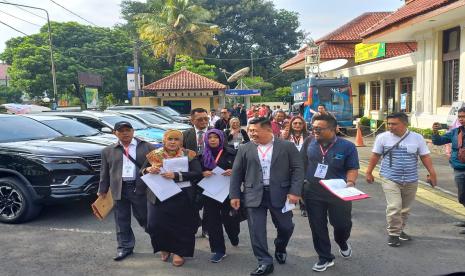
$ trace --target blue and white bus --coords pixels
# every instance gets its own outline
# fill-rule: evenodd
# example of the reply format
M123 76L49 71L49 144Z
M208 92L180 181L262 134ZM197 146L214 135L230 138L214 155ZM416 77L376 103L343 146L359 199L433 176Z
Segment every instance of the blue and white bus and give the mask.
M340 78L321 78L313 77L294 82L291 84L294 103L293 109L298 111L303 117L309 123L319 104L324 104L327 110L336 117L339 126L345 128L353 126L353 111L352 92L348 78L344 77Z

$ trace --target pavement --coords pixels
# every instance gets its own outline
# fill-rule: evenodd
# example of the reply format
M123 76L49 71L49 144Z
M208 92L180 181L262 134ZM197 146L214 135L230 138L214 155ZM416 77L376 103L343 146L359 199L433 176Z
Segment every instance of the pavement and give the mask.
M252 253L248 232L247 223L241 223L240 243L238 247L233 247L226 241L228 257L218 264L209 263L210 252L207 239L201 238L196 239L195 258L189 258L183 267L175 268L171 264L160 261L160 255L152 253L148 235L133 221L133 227L136 237L135 254L121 262L114 262L112 258L116 251L115 225L112 215L103 221L98 221L92 214L89 201L84 200L61 205L47 206L36 220L24 224L16 225L0 224L0 240L2 256L0 260L0 275L10 276L17 275L171 275L247 275L256 267L256 261ZM313 272L311 268L318 258L313 247L311 233L307 218L300 216L299 211L294 209L295 230L288 247L288 262L284 265L275 264L275 271L273 275L409 275L442 275L465 270L464 258L465 236L458 233L462 229L451 225L456 220L465 218L464 209L449 192L454 192L453 188L452 171L439 156L433 158L440 180L440 185L446 192L421 184L405 231L413 237L413 241L405 242L398 248L387 247L384 194L379 184L380 178L375 175L377 183L367 185L363 174L370 152L370 146L363 148L358 148L362 167L357 184L358 188L369 194L371 198L353 203L353 227L350 241L353 248L353 257L345 260L337 254L337 245L333 243L333 252L336 256L335 266L322 273ZM272 245L276 232L269 217L267 234L271 255L274 250ZM333 228L329 227L331 237ZM370 140L364 140L369 146Z

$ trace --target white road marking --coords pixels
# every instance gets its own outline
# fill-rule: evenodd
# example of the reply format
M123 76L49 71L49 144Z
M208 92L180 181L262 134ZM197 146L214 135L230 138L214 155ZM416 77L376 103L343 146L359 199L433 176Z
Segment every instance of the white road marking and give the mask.
M72 232L79 233L96 234L102 234L109 235L114 233L110 231L103 231L87 230L75 228L49 228L50 231L55 231Z

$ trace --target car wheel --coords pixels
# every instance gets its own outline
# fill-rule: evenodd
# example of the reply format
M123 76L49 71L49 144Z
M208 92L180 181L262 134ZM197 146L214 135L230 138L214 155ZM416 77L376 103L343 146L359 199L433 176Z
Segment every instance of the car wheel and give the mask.
M0 222L7 223L21 223L33 219L40 213L42 206L34 203L31 194L19 179L12 177L0 178Z

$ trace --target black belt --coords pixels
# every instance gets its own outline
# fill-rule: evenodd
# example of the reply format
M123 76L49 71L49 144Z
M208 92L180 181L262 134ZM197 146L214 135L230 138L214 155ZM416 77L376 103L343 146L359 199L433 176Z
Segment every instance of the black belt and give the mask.
M268 184L267 186L265 186L263 187L264 191L270 191L270 188Z
M123 179L122 183L128 185L133 185L137 182L135 180L125 181Z

